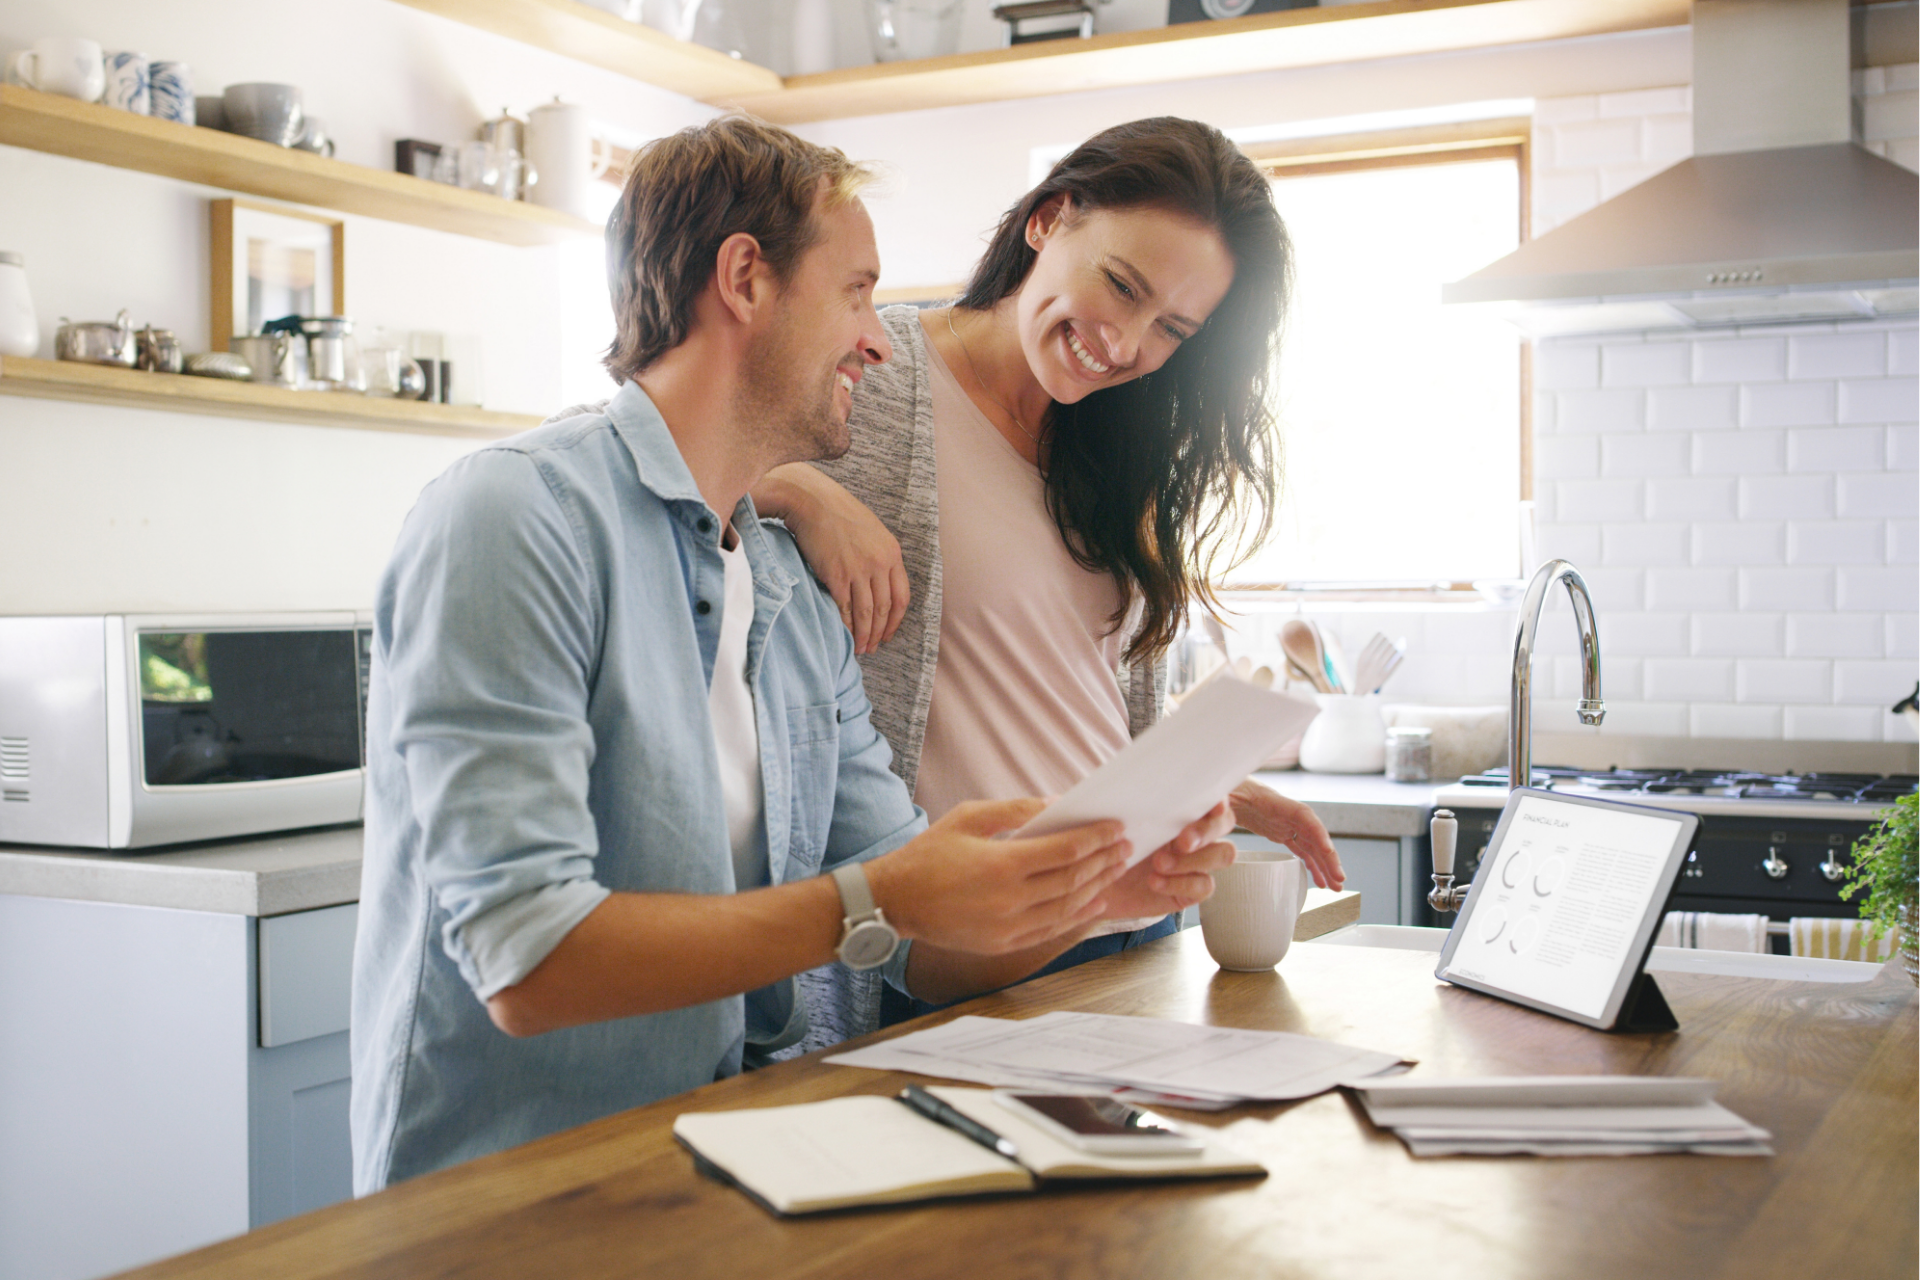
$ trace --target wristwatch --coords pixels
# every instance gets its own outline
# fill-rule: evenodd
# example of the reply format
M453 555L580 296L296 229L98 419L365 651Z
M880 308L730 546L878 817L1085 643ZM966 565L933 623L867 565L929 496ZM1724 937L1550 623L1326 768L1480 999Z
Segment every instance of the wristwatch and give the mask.
M838 865L831 874L839 893L844 913L842 936L836 950L837 958L850 969L858 971L871 970L884 964L893 956L900 943L899 934L874 902L864 867L858 863Z

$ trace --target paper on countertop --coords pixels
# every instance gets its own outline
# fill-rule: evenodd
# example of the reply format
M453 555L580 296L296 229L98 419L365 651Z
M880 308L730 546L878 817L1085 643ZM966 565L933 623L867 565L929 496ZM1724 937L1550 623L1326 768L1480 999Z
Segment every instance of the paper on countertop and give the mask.
M1365 1080L1404 1061L1396 1056L1287 1033L1203 1026L1163 1019L1059 1011L1023 1021L967 1016L948 1024L828 1058L827 1062L886 1070L901 1070L1013 1087L1042 1087L1052 1090L1126 1090L1155 1094L1161 1105L1214 1109L1245 1100L1294 1100Z
M1689 1077L1602 1076L1534 1076L1447 1078L1401 1076L1354 1086L1370 1108L1422 1106L1522 1107L1571 1106L1673 1106L1711 1102L1717 1086L1712 1079Z
M1130 865L1146 858L1208 812L1287 740L1299 735L1318 712L1317 703L1259 687L1222 672L1186 699L1177 712L1162 719L1057 799L1014 834L1020 837L1047 835L1100 820L1120 819L1132 844Z

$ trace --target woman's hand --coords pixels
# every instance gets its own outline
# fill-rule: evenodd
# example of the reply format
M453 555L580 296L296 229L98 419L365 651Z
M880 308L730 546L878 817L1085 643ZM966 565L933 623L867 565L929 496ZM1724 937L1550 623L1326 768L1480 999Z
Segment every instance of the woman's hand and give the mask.
M1307 805L1284 796L1249 778L1231 793L1230 798L1238 825L1274 843L1288 848L1306 864L1317 886L1339 890L1345 883L1344 871L1338 854L1324 825Z
M797 463L774 468L750 491L760 514L783 518L816 576L829 591L852 635L857 654L871 653L895 633L910 602L910 587L898 542L883 523L843 487L809 464Z
M1131 919L1165 915L1201 903L1213 894L1213 872L1235 861L1235 847L1225 839L1235 825L1234 811L1229 801L1223 801L1171 841L1134 866L1102 894L1102 915L1107 918Z

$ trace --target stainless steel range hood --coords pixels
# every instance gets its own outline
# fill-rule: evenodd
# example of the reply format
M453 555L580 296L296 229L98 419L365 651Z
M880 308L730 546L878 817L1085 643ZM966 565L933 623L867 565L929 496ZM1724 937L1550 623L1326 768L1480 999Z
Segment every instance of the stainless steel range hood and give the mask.
M1912 314L1920 302L1920 178L1853 143L1848 0L1695 0L1694 9L1694 155L1443 290L1443 302L1490 304L1536 336L1631 329L1664 329Z

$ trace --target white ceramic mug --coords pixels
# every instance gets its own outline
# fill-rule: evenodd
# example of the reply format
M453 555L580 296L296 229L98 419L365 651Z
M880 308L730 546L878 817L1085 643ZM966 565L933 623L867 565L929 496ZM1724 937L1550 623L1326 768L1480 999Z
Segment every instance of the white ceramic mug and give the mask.
M1215 892L1200 907L1201 930L1208 952L1224 970L1254 972L1273 969L1287 952L1312 879L1306 867L1297 857L1283 850L1241 851L1233 864L1214 872Z
M593 217L596 210L591 184L607 171L612 149L592 134L586 108L556 100L529 112L526 157L538 174L538 183L527 190L526 198L533 203L585 218Z
M37 40L32 48L15 54L9 64L9 78L26 87L92 102L99 100L107 86L101 46L94 41L77 38L48 37Z
M150 61L143 53L125 51L105 55L105 66L107 79L103 101L106 105L135 114L151 115L151 98Z

